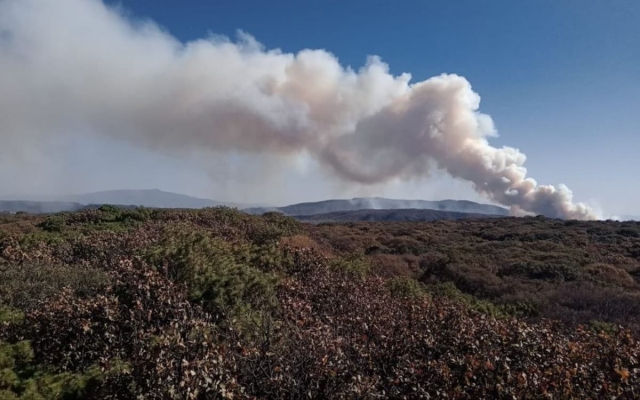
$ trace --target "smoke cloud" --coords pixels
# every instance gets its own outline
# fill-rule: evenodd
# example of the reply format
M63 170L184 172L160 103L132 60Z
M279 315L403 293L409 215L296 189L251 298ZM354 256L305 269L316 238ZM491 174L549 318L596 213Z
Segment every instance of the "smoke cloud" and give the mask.
M343 67L333 55L323 50L305 50L292 54L266 49L248 34L240 33L237 42L215 36L183 44L150 21L134 21L97 0L40 1L36 0L0 0L0 157L27 157L31 148L73 134L96 135L124 141L165 154L183 156L195 151L216 154L272 154L281 157L309 155L341 181L370 185L428 177L434 165L455 177L472 182L475 190L492 201L509 207L514 214L531 213L563 218L596 219L596 213L586 205L573 202L571 191L565 186L538 185L527 173L524 154L511 147L493 148L487 140L497 135L491 117L478 112L480 99L466 79L456 75L442 75L411 84L409 74L390 75L387 64L372 56L359 71Z

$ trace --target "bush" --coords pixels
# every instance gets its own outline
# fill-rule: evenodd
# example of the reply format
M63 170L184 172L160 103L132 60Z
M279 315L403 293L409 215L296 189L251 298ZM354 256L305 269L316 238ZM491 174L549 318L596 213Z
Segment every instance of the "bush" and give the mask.
M24 310L32 308L42 301L66 288L70 288L77 296L84 297L93 295L102 291L109 283L109 278L107 274L94 268L78 266L53 266L33 264L0 266L0 302L12 307Z
M12 344L0 341L0 398L8 400L14 399L35 400L79 399L86 398L89 391L103 380L105 375L99 368L93 367L82 373L63 373L57 374L45 371L34 364L34 354L28 342L23 341Z
M0 325L7 325L19 323L24 320L24 314L22 311L6 306L0 305Z
M249 238L254 244L259 245L274 243L285 236L292 236L300 232L301 230L299 222L293 218L285 216L283 214L275 212L269 212L260 217L252 226Z
M580 270L579 266L561 262L545 263L536 262L532 263L519 263L511 265L499 271L498 276L523 276L531 279L553 281L576 281L580 276Z
M477 312L495 317L502 317L506 316L506 312L498 306L488 301L480 300L471 295L464 293L457 288L453 282L442 283L433 285L429 285L426 287L429 293L436 297L444 297L466 305Z
M47 232L61 232L66 224L66 219L62 216L57 215L53 216L46 217L44 221L43 221L37 226Z
M615 286L628 287L635 286L636 282L630 274L622 268L618 268L608 264L592 264L583 268L583 274L587 280L609 286Z
M250 308L257 308L273 305L277 278L272 274L263 272L243 262L247 260L246 248L238 249L218 238L212 238L203 234L192 234L171 238L162 243L147 255L147 261L153 265L161 267L170 279L187 285L191 300L202 302L207 309L218 314L238 314Z
M396 277L387 281L387 285L392 295L392 296L404 298L419 298L423 297L427 295L427 291L421 283L414 279L406 277Z
M618 325L597 320L592 320L589 324L590 328L597 333L605 333L611 335L615 335L620 332L621 328Z
M117 214L120 212L120 208L114 205L106 204L102 205L97 209L100 211L100 212L110 214Z
M336 258L330 261L330 265L334 271L345 274L354 278L363 278L369 274L370 270L370 266L368 260L362 253L355 252L345 256Z

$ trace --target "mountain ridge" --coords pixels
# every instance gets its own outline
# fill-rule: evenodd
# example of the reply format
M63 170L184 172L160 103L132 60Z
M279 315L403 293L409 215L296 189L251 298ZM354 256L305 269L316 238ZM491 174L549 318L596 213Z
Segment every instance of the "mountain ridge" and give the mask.
M427 210L484 215L497 215L504 216L508 215L508 210L502 207L465 200L417 200L391 199L380 197L362 197L350 199L331 199L313 202L296 203L281 207L258 207L247 204L233 203L201 198L155 189L132 190L128 189L119 189L64 196L48 201L24 200L0 200L0 212L54 213L59 212L75 211L85 208L108 204L127 207L138 206L153 208L176 208L195 209L222 206L237 208L249 214L261 214L271 211L280 212L289 216L305 216L341 212L351 212L357 210L415 210Z
M336 212L352 211L359 210L373 210L382 209L387 210L410 209L436 210L443 211L506 216L510 214L506 208L492 205L479 203L467 200L453 200L449 199L433 201L429 200L415 200L393 199L378 197L372 197L370 198L336 199L332 199L315 202L311 202L299 203L281 207L253 207L242 210L251 214L261 214L271 211L276 211L291 216L306 216Z
M41 214L77 211L85 207L83 204L73 202L55 201L40 201L18 200L0 200L0 213L11 213L24 212L34 214Z
M75 202L83 204L106 204L134 206L141 206L153 208L200 208L220 206L226 206L240 208L248 207L248 205L202 198L171 192L164 191L157 189L144 189L140 190L124 189L119 189L72 195L63 197L63 200Z
M300 221L314 223L337 222L424 222L442 220L454 220L474 218L478 219L485 218L501 218L506 216L490 214L471 213L425 209L360 209L362 210L342 211L310 215L292 216Z
M249 204L242 204L195 197L177 193L163 191L158 189L143 189L139 190L125 189L119 189L64 196L46 199L14 199L0 200L0 212L8 213L24 212L36 214L76 211L86 208L94 208L104 204L108 204L125 207L132 207L139 206L151 208L180 208L195 209L220 206L227 206L241 209L252 206Z

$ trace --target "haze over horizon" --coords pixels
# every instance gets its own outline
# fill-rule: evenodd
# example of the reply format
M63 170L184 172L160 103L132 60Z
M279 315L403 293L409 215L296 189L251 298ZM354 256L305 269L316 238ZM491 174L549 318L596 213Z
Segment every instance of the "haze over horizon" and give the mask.
M632 110L639 102L640 82L630 66L639 64L638 27L630 25L640 8L629 2L629 9L577 7L575 2L546 3L540 21L523 23L524 15L533 20L529 6L507 6L492 19L512 31L512 38L495 29L481 30L479 42L464 36L486 24L493 5L479 11L471 4L415 6L415 14L389 19L390 27L377 30L374 22L350 25L341 18L369 16L373 21L386 21L387 8L371 6L363 14L345 4L341 14L331 13L336 4L290 10L299 16L286 25L276 23L285 3L276 2L253 18L229 2L213 6L196 1L188 8L161 1L151 8L143 2L128 1L113 9L95 0L71 0L50 8L32 1L1 0L0 5L0 72L5 94L0 96L4 111L0 134L5 145L0 151L0 183L4 193L16 196L55 195L125 188L154 188L228 202L286 204L335 198L371 196L435 200L450 198L505 205L517 211L539 212L554 216L589 218L604 210L603 215L640 214L634 171L640 170L640 162L631 149L638 148L638 118ZM337 30L315 30L302 26L314 16L316 27L333 23ZM428 24L440 14L457 24ZM236 35L236 29L244 29L234 41L209 34ZM370 58L361 70L362 61L375 53L383 58ZM446 36L448 49L439 43ZM490 37L493 50L484 44ZM464 29L452 36L455 27Z

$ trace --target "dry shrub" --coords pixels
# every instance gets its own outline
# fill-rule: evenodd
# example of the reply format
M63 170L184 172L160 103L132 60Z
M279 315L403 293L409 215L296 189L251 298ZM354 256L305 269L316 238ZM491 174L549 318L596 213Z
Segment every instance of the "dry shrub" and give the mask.
M113 284L105 294L90 298L78 298L70 290L64 290L39 307L27 313L24 322L10 327L9 341L15 341L19 338L28 338L32 345L35 360L40 364L59 372L81 373L96 365L108 372L124 361L128 368L95 388L88 398L134 398L139 395L148 398L195 398L209 394L214 398L233 385L229 374L233 369L232 365L224 366L215 326L206 313L189 303L183 290L150 268L136 267L128 260L118 260L111 272Z
M282 245L287 246L303 248L311 248L317 250L321 250L321 246L313 239L307 235L297 234L292 236L287 237L283 237L280 242Z
M407 262L406 257L392 254L375 254L369 256L373 271L377 275L390 278L395 276L416 277L418 272L418 268L413 267L411 263Z
M630 274L623 269L615 267L611 265L598 263L600 264L592 264L583 268L583 272L588 280L599 283L612 286L629 287L634 287L638 285Z
M40 302L58 293L65 288L71 290L76 296L83 297L94 295L104 290L109 285L109 278L107 274L95 268L84 266L74 266L62 265L56 266L32 264L0 266L0 302L12 307L23 309L31 309Z
M391 254L401 257L413 257L419 253L420 281L433 283L453 281L460 290L481 300L499 304L519 314L534 315L547 318L561 316L564 321L575 323L590 323L591 313L562 305L556 301L564 292L572 290L588 293L597 301L585 303L598 309L596 313L611 322L640 321L640 311L635 315L635 306L623 314L617 307L604 307L601 300L615 295L609 289L625 290L628 295L640 295L640 238L636 234L640 229L640 223L607 221L564 221L540 218L503 218L415 223L397 222L306 225L305 229L312 237L322 239L318 242L336 251L364 251L371 258L375 272L382 276L407 275L412 267L386 255ZM636 323L632 322L630 326L635 330Z
M640 345L629 327L640 333L640 291L608 268L581 267L602 263L629 271L639 271L639 261L630 255L640 246L629 225L597 222L566 223L542 218L451 221L434 223L301 225L280 215L251 216L227 209L153 211L126 223L118 222L117 212L108 208L66 215L62 231L45 232L35 227L43 218L15 217L0 240L0 264L14 272L26 267L38 269L32 274L20 273L10 286L29 285L31 276L59 265L77 271L91 267L109 276L106 286L86 291L68 289L87 281L60 273L41 300L22 313L0 305L0 340L12 347L27 339L34 353L28 368L58 376L81 376L95 368L113 373L79 398L119 399L320 398L340 399L467 398L639 398L640 391ZM369 273L369 263L377 259L387 263L390 279ZM420 295L422 286L406 274L417 264L432 297ZM320 248L296 246L298 230L302 229ZM531 315L536 313L546 318L533 323L506 314ZM225 312L239 304L250 304L251 313ZM519 263L524 266L500 277L500 271ZM278 285L264 281L265 275L277 275ZM607 285L588 280L606 275ZM276 298L276 308L262 300Z

